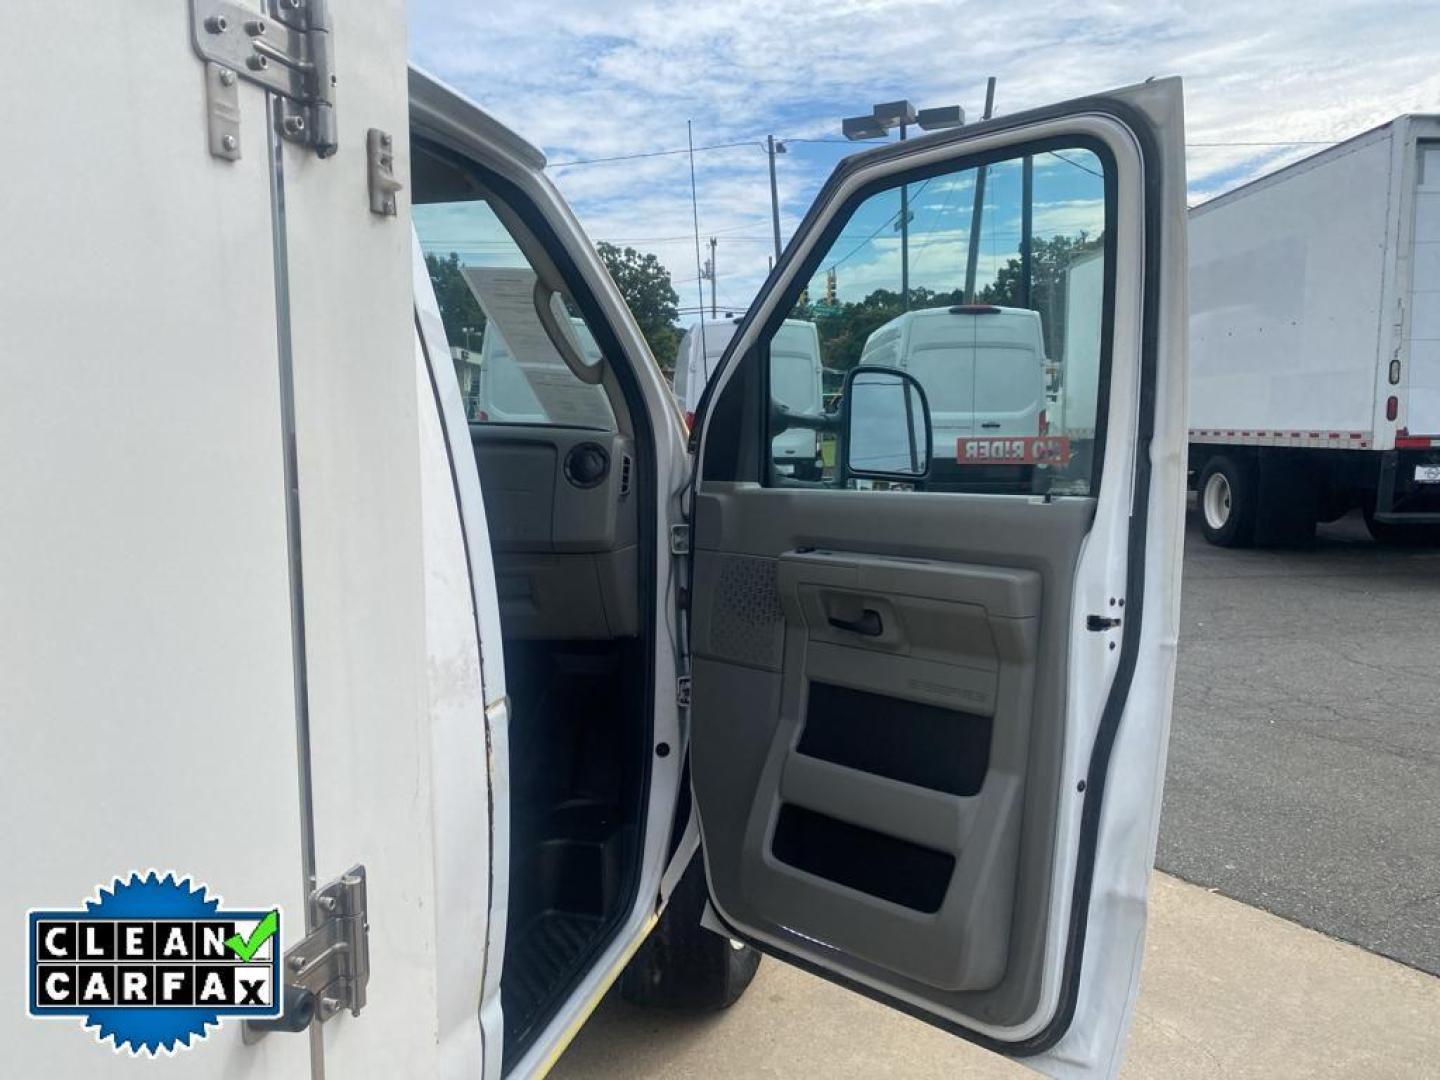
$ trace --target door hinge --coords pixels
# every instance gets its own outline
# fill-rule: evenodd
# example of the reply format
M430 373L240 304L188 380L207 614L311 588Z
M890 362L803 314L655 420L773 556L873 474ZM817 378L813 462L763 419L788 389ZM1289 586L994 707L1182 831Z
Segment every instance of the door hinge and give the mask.
M1087 631L1100 632L1112 629L1119 626L1121 622L1120 617L1108 617L1095 614L1087 615L1086 624Z
M676 698L678 707L682 709L690 709L692 699L692 679L690 675L679 675L676 680Z
M276 1020L246 1020L243 1039L251 1044L271 1031L303 1032L315 1018L323 1023L344 1009L357 1017L365 1005L370 966L368 948L368 922L365 867L358 864L339 877L314 891L309 900L313 928L303 939L286 950L282 964L284 1012Z
M329 0L269 0L263 12L233 0L191 0L192 38L196 52L207 64L207 106L211 154L232 161L240 157L236 81L242 79L261 85L284 99L279 124L285 138L310 147L323 159L337 150L334 58Z
M688 555L690 551L690 526L686 524L673 524L670 530L670 548L672 555Z

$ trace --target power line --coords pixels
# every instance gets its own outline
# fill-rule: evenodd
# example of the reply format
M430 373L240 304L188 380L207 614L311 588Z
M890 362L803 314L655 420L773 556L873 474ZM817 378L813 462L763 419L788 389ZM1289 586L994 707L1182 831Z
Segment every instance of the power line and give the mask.
M546 163L548 168L557 168L601 164L665 156L689 154L693 151L689 147L636 153L591 159L579 159L567 161ZM758 139L749 141L712 144L694 147L693 152L763 145Z
M1103 179L1103 174L1100 172L1072 159L1057 151L1052 151L1046 152L1051 156L1055 157L1093 176Z
M893 226L900 216L900 212L898 211L883 222L863 240L854 247L843 257L830 264L829 269L833 270L846 261L867 245L882 231L888 226ZM917 196L929 185L929 178L919 185L915 193Z

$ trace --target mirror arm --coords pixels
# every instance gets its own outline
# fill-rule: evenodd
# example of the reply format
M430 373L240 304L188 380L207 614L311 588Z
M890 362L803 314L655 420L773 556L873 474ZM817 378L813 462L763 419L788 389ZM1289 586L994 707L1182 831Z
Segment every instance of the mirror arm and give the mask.
M769 430L772 436L791 429L805 429L821 432L838 432L841 422L840 412L823 413L818 415L812 415L792 413L787 407L772 398L770 407Z

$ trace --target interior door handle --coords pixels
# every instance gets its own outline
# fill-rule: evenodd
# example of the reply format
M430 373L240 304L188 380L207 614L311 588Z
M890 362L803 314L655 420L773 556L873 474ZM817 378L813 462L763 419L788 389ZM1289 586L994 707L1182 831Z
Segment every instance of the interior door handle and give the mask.
M883 632L883 623L880 614L872 609L865 609L859 619L851 620L829 615L828 620L830 625L835 628L867 636L880 636Z

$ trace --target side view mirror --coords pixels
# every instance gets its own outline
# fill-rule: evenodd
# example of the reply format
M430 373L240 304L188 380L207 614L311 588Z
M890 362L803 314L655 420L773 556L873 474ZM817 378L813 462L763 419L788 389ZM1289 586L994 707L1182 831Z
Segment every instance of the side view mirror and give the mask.
M889 367L859 366L848 372L843 393L840 432L840 483L852 478L878 479L911 483L924 479L930 471L933 435L927 399L920 383L907 373Z

